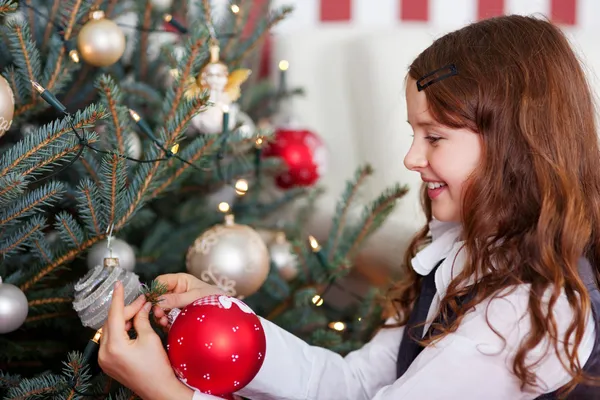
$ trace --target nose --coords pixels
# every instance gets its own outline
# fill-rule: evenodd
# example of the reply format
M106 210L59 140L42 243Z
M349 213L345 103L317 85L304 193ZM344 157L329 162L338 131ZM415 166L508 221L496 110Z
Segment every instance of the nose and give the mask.
M404 159L404 164L407 169L413 171L427 167L428 163L426 151L423 147L418 145L413 141L413 142L409 150Z

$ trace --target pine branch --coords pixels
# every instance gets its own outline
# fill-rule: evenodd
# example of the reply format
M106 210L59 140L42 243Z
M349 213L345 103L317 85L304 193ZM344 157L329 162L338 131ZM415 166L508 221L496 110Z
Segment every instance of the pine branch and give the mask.
M201 17L206 25L213 25L212 10L212 8L210 0L201 0L200 4L199 2L200 7L200 11Z
M266 22L256 27L256 32L240 46L243 50L234 59L230 61L229 65L239 65L244 60L245 60L258 44L262 42L272 28L278 23L287 17L287 16L293 9L292 7L286 6L273 12L272 14Z
M1 155L0 162L2 169L0 172L0 177L4 176L8 173L30 169L31 162L39 158L53 154L54 147L65 134L73 134L67 119L65 118L39 128L35 134L28 135L21 140ZM75 115L73 125L78 130L92 126L107 115L102 107L91 106L82 111L78 111Z
M18 375L9 375L9 374L2 371L0 371L0 388L8 388L18 386L22 378Z
M189 50L184 58L187 59L181 72L178 77L178 84L169 103L170 107L167 112L164 121L168 122L174 118L184 96L185 90L185 86L183 83L187 82L190 77L193 77L193 72L195 72L195 67L197 63L197 58L201 55L201 51L205 42L204 35L197 34L198 38L189 44Z
M114 129L114 138L116 141L117 147L116 145L117 151L121 154L127 154L122 124L123 110L119 110L119 105L122 96L118 87L109 75L102 75L95 86L101 91L101 98L103 99L107 106L108 111L112 120L112 126ZM112 138L112 135L108 136Z
M13 400L26 400L34 398L46 398L57 393L56 387L63 381L57 376L48 374L37 378L29 379L23 379L18 387L14 387L9 390L7 394L7 398Z
M15 201L21 196L22 196L26 188L26 182L23 175L14 173L15 174L9 174L0 178L0 208L3 208L7 206L11 203Z
M149 30L152 25L152 2L147 1L144 8L141 20L142 21L142 28L140 33L139 48L138 57L139 57L137 74L138 76L138 80L145 81L147 76L148 68L148 64L147 53L149 38Z
M408 186L397 186L385 192L374 202L368 215L362 226L362 228L357 235L352 235L352 245L347 253L346 258L351 259L357 252L364 241L373 231L374 225L377 221L377 218L382 216L382 214L388 215L392 210L397 200L405 195L408 191Z
M44 229L46 224L45 218L36 215L28 221L25 225L18 228L17 232L10 235L7 239L3 239L0 245L0 253L7 257L13 252L23 249L29 242L33 240L34 234Z
M368 177L374 172L370 165L366 165L366 166L359 168L355 175L355 178L353 182L348 182L346 189L337 207L336 213L334 217L333 224L327 244L328 261L332 261L334 255L337 249L338 242L341 237L346 224L347 216L354 199L357 194L359 189Z
M101 183L99 179L97 171L96 162L95 158L91 157L86 157L85 153L79 160L84 169L86 173L91 179L97 187L101 187Z
M84 239L84 233L82 228L79 224L71 214L67 212L60 212L56 217L56 221L54 226L63 241L68 244L75 247L79 247Z
M158 107L161 105L163 98L163 94L149 85L142 82L120 82L120 89L122 93L127 95L128 102L135 103L143 103L150 107L154 106Z
M65 56L65 46L61 46L53 68L51 73L49 74L50 78L46 84L46 89L52 91L54 90L56 84L59 77L62 72L62 67ZM73 30L76 23L78 14L82 5L83 0L76 0L74 3L69 16L68 21L65 27L63 36L66 41L70 40L73 33Z
M36 81L40 74L40 58L39 53L31 35L30 28L17 20L6 25L9 35L10 50L14 58L14 62L20 72L17 83L25 87L29 87L29 93L28 97L34 104L38 101L39 97L30 82L32 80ZM16 115L19 109L15 110Z
M115 227L118 231L125 225L133 214L140 208L149 192L154 191L153 187L155 176L162 166L160 161L156 161L150 168L146 164L140 167L137 171L137 178L134 183L127 188L132 190L128 201L129 206ZM175 139L181 135L188 124L199 108L203 107L208 99L205 97L198 97L187 103L187 113L179 118L178 115L167 123L168 129L162 128L159 133L160 138L166 138L164 146L168 148L174 144Z
M70 315L73 315L73 311L66 311L64 312L59 312L47 313L29 317L27 317L24 323L24 324L28 324L45 320L59 318Z
M25 4L29 21L28 24L29 28L34 36L35 36L36 27L35 20L35 14L31 4L31 0L22 0Z
M239 43L239 39L241 38L241 32L247 21L250 13L250 9L254 6L253 2L243 2L238 5L239 9L238 13L234 14L233 23L230 27L230 31L236 34L228 38L226 44L221 52L226 58L234 46Z
M15 104L19 104L23 101L22 94L19 89L21 88L20 85L17 85L17 73L13 66L8 66L6 71L3 75L9 83L13 92Z
M44 33L42 45L42 49L46 49L49 40L54 29L54 25L49 22L46 26ZM60 4L60 0L54 0L48 16L48 21L55 21L58 13L58 8Z
M73 298L69 298L53 297L55 298L50 298L34 300L28 302L28 306L31 308L43 305L51 304L70 303L73 301Z
M159 194L163 192L177 179L185 172L189 169L189 165L184 163L180 163L182 164L168 177L150 194L150 198L156 198ZM185 157L192 163L194 163L200 159L215 143L217 140L217 136L212 137L205 142L203 146L199 147L198 150L188 157ZM168 164L172 165L173 161L171 159Z
M106 210L105 222L109 226L120 217L119 202L118 196L125 188L127 178L126 171L125 159L114 154L104 158L102 165L102 180L105 184L101 188L102 197L104 205L103 210Z
M46 263L51 263L54 257L51 251L47 242L45 239L44 234L38 231L38 232L34 233L33 238L33 251L36 256L42 261Z
M18 6L18 3L14 0L0 0L0 16L3 16L8 13L12 13L16 11Z
M48 183L45 185L32 191L25 198L20 199L7 209L0 212L0 226L5 226L10 223L10 224L18 222L19 219L25 218L41 211L42 206L50 205L59 196L65 192L64 185L60 182L53 182Z
M78 192L77 201L80 206L80 213L89 230L93 232L97 235L99 235L104 231L101 227L105 226L102 215L96 210L101 210L102 206L98 200L99 199L98 188L90 179L84 179L78 187Z
M54 271L58 267L71 261L77 256L96 243L106 238L106 234L102 233L87 240L78 247L72 249L42 269L33 277L20 286L20 289L25 292L47 275Z

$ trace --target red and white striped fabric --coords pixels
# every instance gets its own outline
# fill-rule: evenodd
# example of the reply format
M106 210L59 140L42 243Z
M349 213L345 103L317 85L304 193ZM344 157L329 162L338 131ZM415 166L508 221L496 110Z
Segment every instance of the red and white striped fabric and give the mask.
M423 23L441 26L457 26L484 18L505 14L543 14L555 22L564 26L575 27L595 28L600 17L600 1L596 0L271 0L276 5L292 4L295 10L292 16L281 24L281 30L286 32L304 28L343 23L359 26L364 25L375 25L381 28L393 26L404 23Z

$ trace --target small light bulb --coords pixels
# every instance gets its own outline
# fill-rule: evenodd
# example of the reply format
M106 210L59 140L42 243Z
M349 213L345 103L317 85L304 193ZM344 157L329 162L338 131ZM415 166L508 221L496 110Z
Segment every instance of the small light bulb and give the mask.
M329 328L330 328L337 331L344 331L346 328L346 324L342 322L338 321L336 322L332 322L328 324Z
M312 252L316 252L320 250L321 248L317 240L311 235L309 235L309 240L311 248L314 251Z
M289 68L289 62L286 60L281 60L278 65L280 70L285 71Z
M257 149L258 148L262 147L262 146L264 142L263 138L261 137L263 136L259 136L255 141L255 145Z
M178 154L177 153L179 149L179 145L178 143L172 146L170 151L174 154Z
M235 4L232 4L231 7L231 11L235 14L237 14L240 10L239 6Z
M131 109L129 109L129 112L131 116L135 121L135 122L139 122L141 119L141 118L138 113Z
M227 213L230 209L230 205L226 202L220 202L218 206L219 211L223 213Z
M235 186L235 190L237 195L241 196L245 195L249 188L248 181L244 179L240 179L236 181Z
M69 56L73 62L78 63L80 62L80 59L79 54L77 50L72 50L69 52Z
M314 295L312 299L313 304L314 304L318 307L322 305L324 302L324 300L318 295Z

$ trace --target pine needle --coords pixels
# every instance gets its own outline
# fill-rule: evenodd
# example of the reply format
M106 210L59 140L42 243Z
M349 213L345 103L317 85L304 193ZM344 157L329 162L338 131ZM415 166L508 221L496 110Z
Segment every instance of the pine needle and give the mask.
M168 292L168 286L154 279L150 285L143 284L141 291L145 296L147 301L152 303L153 305L157 305L161 301L160 297Z

